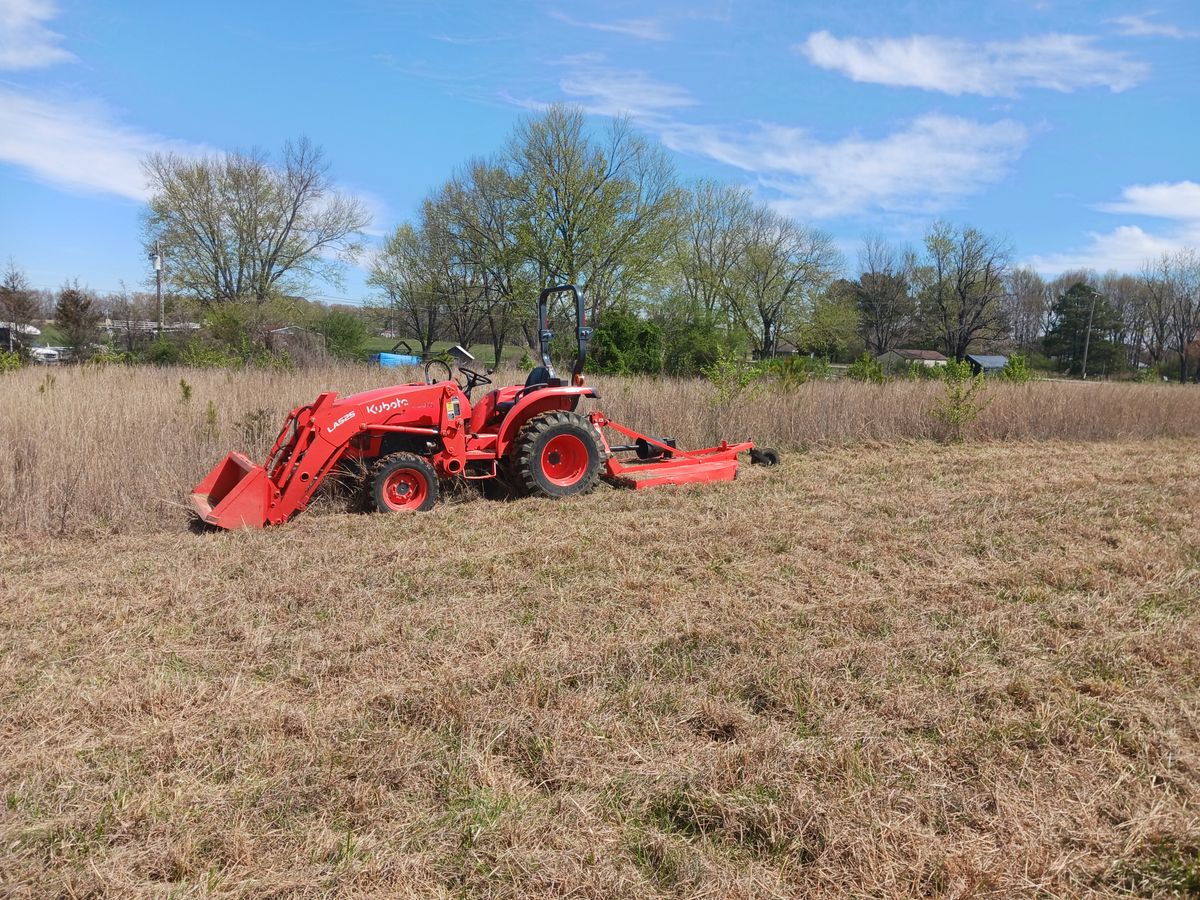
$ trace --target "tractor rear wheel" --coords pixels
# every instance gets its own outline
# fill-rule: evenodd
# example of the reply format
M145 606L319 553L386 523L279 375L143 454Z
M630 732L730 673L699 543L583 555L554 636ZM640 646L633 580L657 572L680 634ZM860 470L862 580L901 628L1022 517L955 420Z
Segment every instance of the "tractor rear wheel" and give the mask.
M370 476L369 490L374 509L384 512L406 511L426 511L432 508L439 496L439 482L435 471L428 461L418 455L410 453L396 453L379 459Z
M555 411L536 416L524 425L515 443L513 460L518 482L525 491L536 496L559 498L586 493L594 488L599 479L603 458L600 435L588 417L571 412Z

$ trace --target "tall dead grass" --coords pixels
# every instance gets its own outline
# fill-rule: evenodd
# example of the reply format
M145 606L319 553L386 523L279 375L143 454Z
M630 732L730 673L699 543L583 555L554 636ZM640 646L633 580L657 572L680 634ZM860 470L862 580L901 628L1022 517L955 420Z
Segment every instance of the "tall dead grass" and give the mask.
M288 411L332 387L344 395L415 375L353 366L290 372L112 368L29 369L0 377L0 530L59 533L88 529L114 532L182 526L187 492L227 450L239 449L261 459ZM711 386L700 380L595 378L604 400L599 404L613 418L650 433L675 437L685 446L709 445L723 439L750 439L782 448L933 439L939 427L929 414L941 388L935 383L897 383L881 386L845 382L808 384L786 392L762 386L722 403ZM1037 383L1023 386L992 384L975 432L979 438L1006 440L1112 440L1200 436L1200 391L1170 386ZM522 380L523 372L497 376L498 384Z

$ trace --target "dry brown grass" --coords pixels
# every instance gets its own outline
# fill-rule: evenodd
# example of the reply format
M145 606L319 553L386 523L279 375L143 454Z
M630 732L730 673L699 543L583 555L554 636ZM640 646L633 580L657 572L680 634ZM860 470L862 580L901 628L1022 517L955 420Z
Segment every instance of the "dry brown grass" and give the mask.
M86 531L118 533L181 527L186 520L185 498L191 487L230 449L240 449L261 460L288 410L333 387L344 394L392 382L399 375L364 366L287 372L236 372L107 368L31 369L0 377L0 530L53 533ZM709 445L723 439L747 438L786 449L931 439L939 433L930 411L941 389L938 384L909 382L878 386L846 382L808 384L786 393L765 389L719 404L710 385L698 380L597 379L604 410L612 417L650 433L674 436L685 446ZM1027 386L991 385L977 431L978 438L1012 440L1099 440L1200 436L1200 391L1188 387L1038 382ZM512 372L503 380L520 381L525 375ZM181 378L189 385L190 399L184 399Z
M791 453L779 469L748 468L738 482L635 494L607 489L566 502L453 502L424 517L317 514L276 530L234 534L0 535L0 892L18 896L526 896L645 897L1169 895L1200 878L1200 531L1200 443L1191 439L1135 443L1010 442L948 448L926 443ZM103 446L93 423L85 431L91 471L138 472L119 497L155 484L165 505L136 522L174 521L175 491L209 462L175 454L225 448L230 432L201 443L193 424L210 396L226 416L310 396L316 376L255 383L206 375L188 407L178 404L171 375L115 415L64 372L51 398L35 396L53 436L69 433L58 404L112 423L133 449ZM813 397L864 400L865 392L833 385L786 409L809 410ZM104 384L135 391L141 380L114 372ZM801 435L784 422L770 439Z

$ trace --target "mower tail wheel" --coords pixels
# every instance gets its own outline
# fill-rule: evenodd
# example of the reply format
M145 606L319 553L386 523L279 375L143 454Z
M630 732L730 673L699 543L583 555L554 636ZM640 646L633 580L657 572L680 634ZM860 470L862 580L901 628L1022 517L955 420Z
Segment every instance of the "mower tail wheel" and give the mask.
M384 512L407 511L426 511L432 508L439 496L439 482L435 471L428 461L413 453L396 453L379 459L370 475L369 490L372 503L376 510Z
M780 458L779 452L772 448L755 448L750 451L750 460L752 464L767 466L774 466L779 464Z
M520 486L533 495L558 498L586 493L594 488L599 479L603 458L600 435L588 417L571 412L556 411L540 414L526 423L515 443L513 459Z

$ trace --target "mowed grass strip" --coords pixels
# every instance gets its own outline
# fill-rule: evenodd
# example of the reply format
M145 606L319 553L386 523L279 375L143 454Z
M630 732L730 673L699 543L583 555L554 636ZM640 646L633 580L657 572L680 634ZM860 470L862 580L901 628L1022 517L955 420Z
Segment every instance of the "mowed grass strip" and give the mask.
M737 482L635 493L605 488L578 500L495 503L464 496L424 516L313 514L277 530L232 534L143 533L78 540L0 535L0 883L17 896L311 896L342 895L651 897L1169 895L1196 890L1200 855L1200 568L1200 443L1182 440L1141 443L1013 443L958 447L927 444L789 454L779 469L745 468Z

